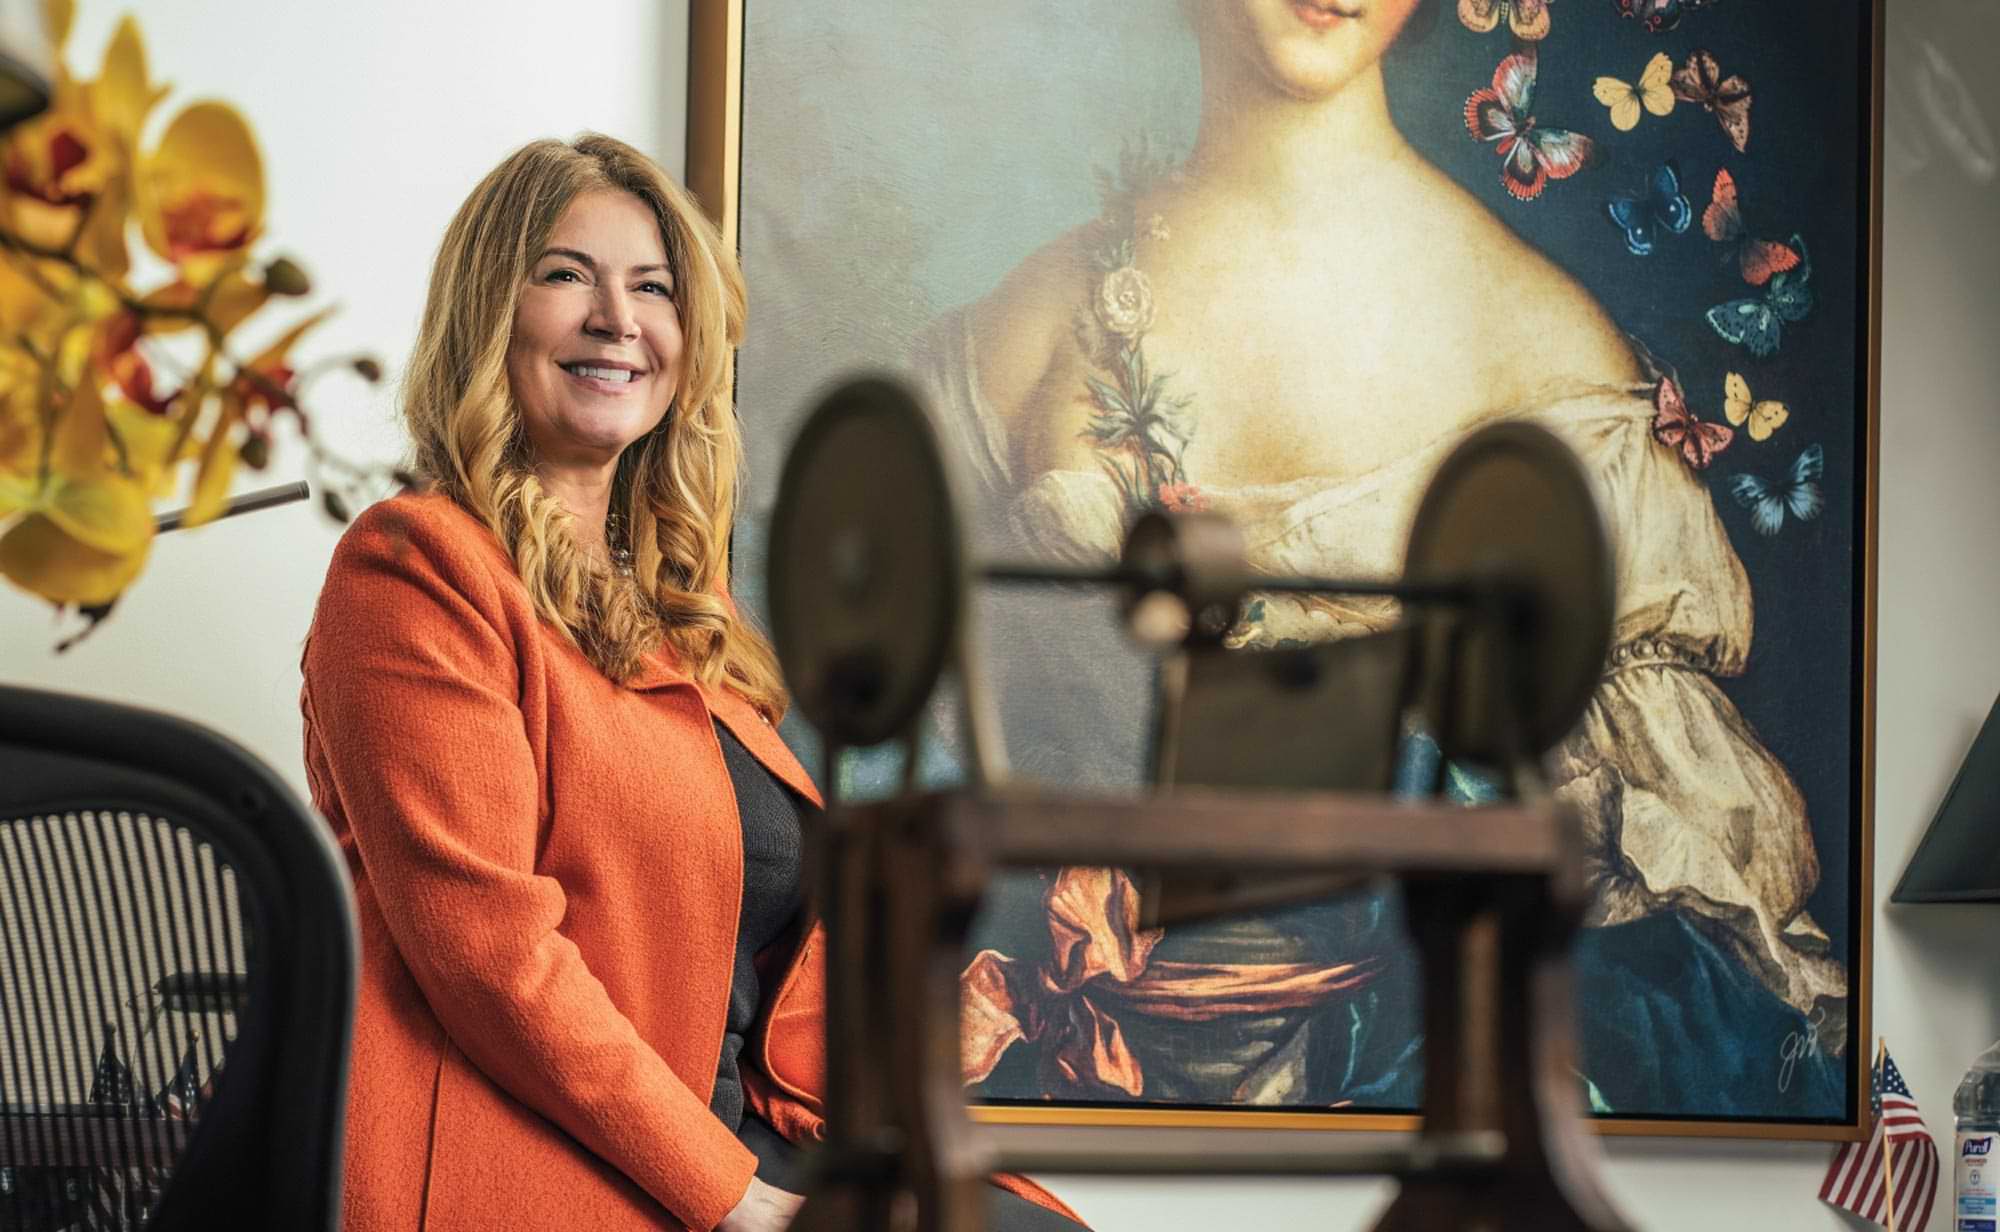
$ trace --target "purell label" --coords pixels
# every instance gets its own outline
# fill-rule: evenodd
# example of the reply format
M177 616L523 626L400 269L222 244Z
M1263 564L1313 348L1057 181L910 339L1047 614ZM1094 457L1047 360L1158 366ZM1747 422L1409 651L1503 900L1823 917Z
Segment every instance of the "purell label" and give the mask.
M2000 1189L1995 1188L2000 1180L1995 1170L2000 1163L1991 1156L1995 1138L2000 1136L1990 1131L1975 1133L1961 1131L1956 1134L1957 1151L1954 1222L1955 1232L2000 1232Z

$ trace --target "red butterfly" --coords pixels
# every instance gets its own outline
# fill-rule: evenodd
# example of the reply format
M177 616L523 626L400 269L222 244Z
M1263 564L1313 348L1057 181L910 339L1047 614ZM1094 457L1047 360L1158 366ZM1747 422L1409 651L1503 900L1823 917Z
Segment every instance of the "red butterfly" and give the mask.
M1652 423L1652 432L1657 441L1671 448L1678 448L1687 465L1697 471L1707 468L1715 456L1727 448L1734 438L1735 432L1727 425L1699 420L1689 410L1681 388L1672 378L1663 376L1655 392L1656 414Z
M1793 269L1801 263L1800 253L1788 245L1754 238L1748 234L1739 209L1736 185L1728 169L1718 169L1715 180L1712 200L1702 214L1703 229L1711 240L1731 245L1745 282L1762 287L1775 274Z
M1699 105L1713 114L1739 153L1746 151L1750 133L1751 86L1740 74L1723 79L1715 56L1705 50L1697 50L1670 76L1670 86L1677 99Z
M1548 180L1569 178L1589 164L1594 155L1594 144L1588 137L1562 129L1538 127L1531 111L1537 72L1537 54L1532 46L1505 58L1496 69L1491 86L1474 91L1465 102L1464 117L1469 133L1479 141L1497 143L1503 187L1518 200L1528 201L1540 196Z

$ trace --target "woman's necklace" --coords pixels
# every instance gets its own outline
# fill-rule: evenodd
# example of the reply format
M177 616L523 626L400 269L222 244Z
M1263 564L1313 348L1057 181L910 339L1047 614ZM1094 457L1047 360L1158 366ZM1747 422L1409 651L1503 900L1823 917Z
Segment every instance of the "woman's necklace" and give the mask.
M610 562L615 572L627 578L632 577L634 564L629 534L622 514L615 511L607 512L605 527L605 538Z

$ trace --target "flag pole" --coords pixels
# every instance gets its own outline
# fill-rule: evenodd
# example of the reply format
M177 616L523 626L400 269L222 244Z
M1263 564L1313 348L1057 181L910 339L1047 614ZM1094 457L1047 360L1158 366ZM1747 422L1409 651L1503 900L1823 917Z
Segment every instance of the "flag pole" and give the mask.
M1898 1232L1895 1208L1895 1194L1889 1137L1884 1131L1880 1157L1885 1196L1885 1226L1889 1232ZM1886 1054L1886 1037L1878 1037L1878 1049L1875 1065L1878 1084L1883 1070L1883 1065Z

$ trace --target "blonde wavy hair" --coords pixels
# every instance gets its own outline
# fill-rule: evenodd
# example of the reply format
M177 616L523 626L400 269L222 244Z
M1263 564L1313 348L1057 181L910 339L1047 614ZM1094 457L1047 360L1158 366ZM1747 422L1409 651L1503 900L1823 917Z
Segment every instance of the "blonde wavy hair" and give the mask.
M769 643L737 614L727 597L728 551L743 451L729 391L731 353L742 338L746 298L738 263L692 198L643 153L606 135L586 134L573 142L538 140L511 154L477 186L452 219L436 257L419 335L405 378L403 405L419 474L483 522L509 552L537 610L611 679L628 680L664 641L699 681L731 687L775 721L786 705L779 670ZM675 397L660 425L625 449L617 464L611 507L629 529L630 578L575 541L570 516L541 483L505 367L517 298L554 227L579 194L606 189L627 192L652 208L664 240L684 341Z

